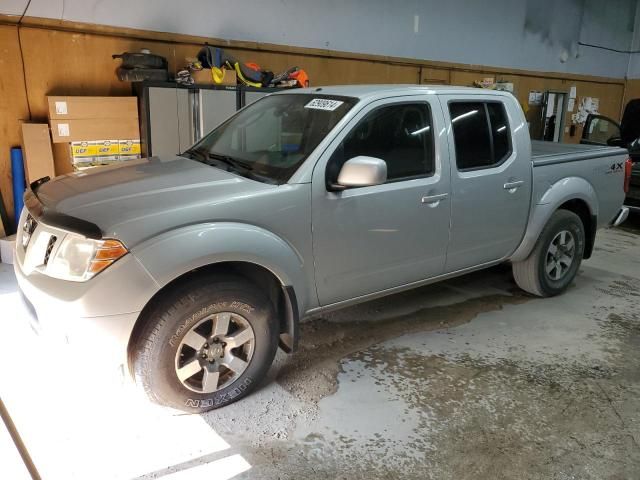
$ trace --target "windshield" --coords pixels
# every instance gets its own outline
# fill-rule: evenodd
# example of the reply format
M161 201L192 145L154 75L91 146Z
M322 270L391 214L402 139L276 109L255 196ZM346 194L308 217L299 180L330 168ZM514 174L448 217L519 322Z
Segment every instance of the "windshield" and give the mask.
M323 139L353 106L358 100L354 98L311 94L279 94L265 97L250 105L228 120L210 133L184 154L195 160L229 170L260 181L278 184L286 182Z

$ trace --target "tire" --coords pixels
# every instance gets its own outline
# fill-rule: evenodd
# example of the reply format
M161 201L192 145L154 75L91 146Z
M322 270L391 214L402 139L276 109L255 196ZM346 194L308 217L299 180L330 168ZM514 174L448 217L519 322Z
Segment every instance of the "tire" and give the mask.
M277 322L271 302L253 285L241 279L213 279L209 277L199 277L186 283L167 295L147 313L132 356L134 378L153 402L190 413L200 413L232 403L247 395L264 379L276 353L278 342Z
M584 226L579 216L569 210L558 210L551 217L543 229L533 249L528 258L520 262L514 262L512 266L514 278L518 286L523 290L537 296L544 297L555 296L565 291L574 279L583 257L585 245L585 233ZM573 240L573 253L569 255L569 249L570 244L567 238ZM568 256L572 258L570 264L566 265ZM563 247L563 237L566 241Z

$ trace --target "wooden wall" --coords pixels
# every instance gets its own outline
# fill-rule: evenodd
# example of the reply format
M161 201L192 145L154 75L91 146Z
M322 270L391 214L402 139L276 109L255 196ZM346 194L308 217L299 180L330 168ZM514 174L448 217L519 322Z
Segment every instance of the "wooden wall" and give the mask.
M11 173L10 148L14 146L20 146L21 140L21 131L20 122L29 118L20 51L18 40L18 30L14 27L0 25L0 173L0 190L4 204L12 218L13 206Z
M186 57L195 55L205 39L165 34L59 22L54 24L35 21L0 25L0 64L3 74L0 78L0 187L7 210L12 211L9 147L20 144L20 122L29 119L29 108L32 121L47 121L47 95L127 95L131 93L130 84L119 81L114 73L119 62L112 59L111 54L147 48L167 58L172 73L184 65ZM222 46L242 60L255 62L275 72L297 65L307 71L313 85L369 83L411 83L467 85L486 76L514 83L516 96L526 110L529 90L555 89L568 92L572 85L577 86L578 96L594 96L600 98L600 109L603 114L619 118L625 91L624 80L551 73L527 72L485 67L370 56L291 47L265 45L209 39L211 44ZM71 169L57 145L54 149L57 174L66 173ZM565 141L579 141L579 131L575 137L565 136ZM635 87L640 95L640 83Z
M640 98L640 79L632 79L626 81L625 86L625 91L623 104L625 105L630 100Z

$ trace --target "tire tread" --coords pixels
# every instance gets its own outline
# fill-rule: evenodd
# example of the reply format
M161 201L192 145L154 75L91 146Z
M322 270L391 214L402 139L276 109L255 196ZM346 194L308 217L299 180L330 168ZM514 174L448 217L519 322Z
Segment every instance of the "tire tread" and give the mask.
M539 268L539 263L543 254L544 256L543 248L547 237L550 231L563 222L568 222L577 221L582 225L584 233L584 226L579 216L568 210L558 209L551 217L542 230L530 254L525 260L518 262L512 262L512 268L513 276L516 283L522 290L539 297L547 297L555 294L545 291L543 286ZM581 258L576 260L580 262Z
M132 357L134 382L139 385L150 400L156 404L171 406L166 400L157 395L151 382L151 377L147 374L154 366L154 353L158 353L163 336L163 332L168 328L167 324L173 323L173 319L182 312L192 307L195 302L204 295L209 294L214 284L217 292L242 289L249 292L258 299L266 304L270 305L269 300L251 283L240 277L227 276L223 277L199 277L186 282L170 292L146 314L146 323L137 338Z

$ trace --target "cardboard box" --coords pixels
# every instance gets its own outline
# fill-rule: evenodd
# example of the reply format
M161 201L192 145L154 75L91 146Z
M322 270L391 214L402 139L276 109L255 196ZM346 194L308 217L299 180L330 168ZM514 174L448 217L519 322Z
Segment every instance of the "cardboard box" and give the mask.
M54 162L48 124L40 124L22 123L22 134L25 172L28 184L47 176L53 179L55 175Z
M209 69L203 69L198 71L191 71L191 74L194 79L195 84L213 85L232 86L236 86L237 82L237 76L235 70L230 70L224 69L224 76L222 82L218 84L214 82L211 70Z
M15 234L8 237L0 238L0 258L3 263L12 264L14 263L14 249L16 236Z
M108 97L64 96L48 96L49 119L104 119L127 118L138 118L138 112L137 97Z
M140 136L139 131L138 116L130 118L80 119L60 120L50 120L53 143L66 143L82 141L89 141L95 139L138 139Z

